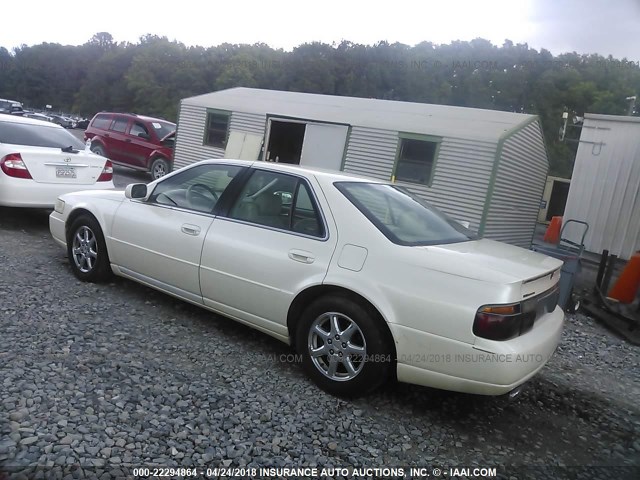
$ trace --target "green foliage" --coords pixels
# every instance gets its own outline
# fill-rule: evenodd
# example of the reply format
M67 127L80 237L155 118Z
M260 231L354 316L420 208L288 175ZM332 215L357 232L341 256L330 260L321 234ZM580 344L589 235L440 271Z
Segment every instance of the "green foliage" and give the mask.
M412 47L398 43L380 42L374 45L362 45L346 41L333 45L314 42L301 45L289 52L272 48L265 44L244 45L224 44L212 48L192 47L154 35L142 36L138 43L116 43L108 32L98 32L84 45L74 47L48 43L28 47L23 45L10 52L0 47L0 97L16 99L33 108L43 108L45 104L53 105L54 110L69 111L89 116L100 110L128 111L176 119L180 98L238 86L442 104L536 114L540 116L553 175L570 176L576 150L576 142L559 142L558 135L564 110L581 117L585 112L624 115L629 107L626 97L640 94L640 68L638 63L595 55L564 54L556 57L544 49L540 51L507 40L500 48L483 39L440 45L424 42ZM567 139L579 138L579 128L568 128Z

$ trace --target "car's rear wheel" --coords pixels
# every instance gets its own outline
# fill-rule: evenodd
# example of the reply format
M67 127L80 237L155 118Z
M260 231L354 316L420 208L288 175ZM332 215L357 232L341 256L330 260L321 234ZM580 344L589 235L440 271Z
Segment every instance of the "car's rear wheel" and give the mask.
M97 221L92 217L88 215L82 215L73 221L68 231L67 246L67 250L68 256L73 273L78 279L88 282L98 282L106 280L110 277L112 273L103 233Z
M150 168L150 172L153 179L156 180L166 175L169 171L169 163L164 159L160 158L156 158L152 163Z
M101 156L106 157L106 154L104 149L101 145L97 144L92 144L90 148L92 152L96 154Z
M388 333L377 313L370 308L344 295L328 295L315 300L304 312L297 330L296 344L301 355L304 369L316 384L329 393L341 396L356 396L365 394L377 388L389 378L394 361Z

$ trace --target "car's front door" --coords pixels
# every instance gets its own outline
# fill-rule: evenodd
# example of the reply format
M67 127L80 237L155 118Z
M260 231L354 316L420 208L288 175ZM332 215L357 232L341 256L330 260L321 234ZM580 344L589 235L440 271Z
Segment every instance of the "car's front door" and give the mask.
M200 277L203 299L206 305L261 328L282 335L287 335L286 319L289 306L297 293L307 285L321 284L326 274L336 243L335 229L331 215L323 215L323 208L313 190L319 191L314 179L267 170L254 169L235 201L226 212L220 212L205 238L201 260Z
M128 144L128 149L127 154L130 160L131 164L146 169L150 167L147 164L147 160L153 151L157 149L158 145L154 144L153 141L155 133L150 132L143 122L134 120L131 124L126 141Z
M124 275L194 302L202 303L199 275L200 257L204 240L214 218L213 211L228 186L243 167L235 165L205 164L185 170L158 183L146 201L126 199L117 210L113 223L109 252L111 262L117 266Z

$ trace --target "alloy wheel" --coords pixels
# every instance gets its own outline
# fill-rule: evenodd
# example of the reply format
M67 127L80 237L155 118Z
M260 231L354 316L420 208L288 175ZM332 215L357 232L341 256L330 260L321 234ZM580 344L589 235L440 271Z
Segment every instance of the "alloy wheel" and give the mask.
M74 262L77 268L83 273L91 272L96 264L98 256L97 245L97 241L94 232L86 225L80 227L76 232L73 238L72 251Z
M354 379L362 370L365 364L366 356L366 341L360 328L352 319L345 315L337 312L327 312L317 317L312 324L309 331L307 348L313 365L326 377L335 381L349 381Z

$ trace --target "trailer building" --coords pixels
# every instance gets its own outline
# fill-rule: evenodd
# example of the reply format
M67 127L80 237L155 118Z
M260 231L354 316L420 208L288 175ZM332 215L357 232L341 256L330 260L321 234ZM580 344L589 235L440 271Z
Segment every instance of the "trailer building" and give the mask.
M205 158L236 158L291 163L346 171L394 182L407 188L459 220L469 222L471 227L486 237L525 247L530 247L549 166L538 116L499 111L395 101L244 88L235 88L183 99L180 105L174 163L175 169Z
M640 117L593 114L585 114L563 220L574 219L587 222L590 226L585 239L585 247L588 251L599 253L606 249L624 259L629 259L634 252L640 250Z

